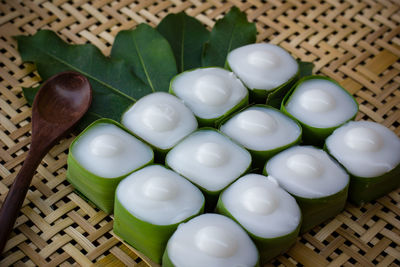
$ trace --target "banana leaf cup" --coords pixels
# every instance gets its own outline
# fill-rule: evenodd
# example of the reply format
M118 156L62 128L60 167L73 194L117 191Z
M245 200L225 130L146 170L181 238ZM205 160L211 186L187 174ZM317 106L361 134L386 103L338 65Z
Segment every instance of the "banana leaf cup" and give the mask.
M145 144L135 137L119 123L109 119L101 119L94 122L90 125L71 143L67 161L68 166L67 171L67 180L81 193L90 201L106 213L111 213L113 209L115 189L121 180L132 172L145 166L153 161L153 152L150 147Z
M207 127L205 126L215 127L225 117L248 104L248 90L242 83L233 73L218 67L204 67L186 71L177 75L171 80L169 92L178 97L192 110L198 121L200 127Z
M400 138L384 126L373 122L365 121L358 121L354 122L350 122L337 129L326 141L325 150L340 163L347 171L350 175L349 201L360 206L387 194L400 186Z
M300 74L300 68L298 62L286 51L278 46L264 43L260 43L243 46L233 50L229 53L225 64L227 69L231 70L239 77L249 90L250 103L256 103L267 104L279 109L282 100L287 91L291 88L298 79Z
M154 262L161 263L163 253L169 238L177 228L180 223L187 221L203 212L204 208L204 197L200 191L188 181L174 172L160 165L151 165L132 174L122 181L117 189L115 197L114 220L114 233L120 237L147 257Z
M336 129L345 123L354 119L358 111L358 104L352 95L331 78L314 75L301 78L285 96L281 104L281 110L287 115L298 121L301 125L303 129L303 143L307 145L313 145L322 147L326 138Z
M354 204L361 206L371 201L383 196L400 187L400 164L392 170L382 175L372 178L360 177L350 174L350 181L349 194L348 200Z
M212 212L215 208L220 192L230 184L250 169L251 160L251 156L248 151L215 129L211 128L201 128L187 137L179 143L167 154L165 164L197 186L204 194L206 198L206 212Z
M166 267L185 266L216 266L220 267L243 266L254 266L259 267L259 255L256 247L245 231L235 222L228 217L217 214L204 214L190 220L190 221L181 224L169 240L163 256L162 266Z
M307 146L295 146L278 154L269 160L265 166L264 170L264 174L275 178L281 186L295 198L301 210L303 219L300 233L306 232L330 218L334 217L344 209L348 195L349 181L349 176L339 163L329 156L326 152L315 147Z
M125 111L121 118L121 122L124 126L150 145L153 149L155 153L155 162L159 163L163 163L167 152L181 140L188 135L197 129L198 125L197 121L192 111L177 97L165 92L155 92L141 98Z
M231 116L223 120L219 130L247 149L252 154L252 169L262 171L266 161L278 153L301 142L302 134L302 128L299 123L278 110L266 105L257 104L248 107L237 112Z
M229 217L236 221L245 229L256 245L259 251L261 264L265 264L272 259L288 250L296 241L300 230L301 222L301 211L294 198L288 193L281 188L273 178L263 176L254 174L249 174L242 177L225 190L220 196L218 202L216 210L219 213Z

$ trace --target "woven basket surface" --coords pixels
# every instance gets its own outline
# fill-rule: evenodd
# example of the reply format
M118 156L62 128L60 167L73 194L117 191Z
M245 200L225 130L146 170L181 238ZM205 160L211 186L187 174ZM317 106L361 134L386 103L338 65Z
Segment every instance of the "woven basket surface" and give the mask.
M234 5L246 12L249 20L256 22L258 33L258 42L268 42L280 45L301 60L315 62L315 72L335 79L354 95L360 105L360 111L356 118L379 122L400 135L400 2L396 0L271 0L266 3L254 0L244 1L202 1L166 0L162 1L102 0L87 1L79 0L6 0L2 0L0 7L0 205L4 199L27 153L30 142L31 110L23 96L21 88L35 86L40 79L31 64L23 64L16 48L16 42L11 36L22 34L30 35L41 29L50 29L58 33L65 41L78 44L92 43L108 55L115 36L120 30L127 29L144 22L154 26L169 13L183 11L199 20L209 28ZM34 178L10 239L0 260L0 266L91 266L148 266L131 248L118 240L112 233L113 220L80 197L65 179L68 148L73 136L54 147L41 163ZM292 249L272 261L270 265L299 266L400 266L400 189L359 208L348 203L344 212L300 237Z

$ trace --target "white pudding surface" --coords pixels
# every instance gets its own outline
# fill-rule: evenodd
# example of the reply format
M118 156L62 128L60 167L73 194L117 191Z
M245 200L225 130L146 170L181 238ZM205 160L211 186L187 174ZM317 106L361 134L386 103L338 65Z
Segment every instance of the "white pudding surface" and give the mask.
M299 225L301 217L301 211L293 197L279 186L277 181L273 178L255 174L249 174L240 178L226 189L222 195L222 201L225 207L240 224L248 231L256 236L264 238L272 238L282 236L293 232Z
M71 150L72 154L75 158L85 169L98 176L106 178L116 178L127 174L132 171L141 167L149 162L153 159L153 152L151 148L130 134L113 124L100 122L96 124L87 131L76 140Z
M280 47L272 44L258 43L260 44L252 44L240 47L235 49L228 54L227 60L231 69L245 84L250 89L259 89L269 91L283 84L293 77L298 72L298 65L294 58L286 51Z
M311 79L303 82L296 88L286 104L287 111L298 120L310 126L318 128L327 128L337 126L352 118L356 113L358 109L356 104L352 97L339 86L329 80L321 79Z
M171 225L182 221L199 212L204 202L204 197L198 188L176 173L160 165L151 165L133 173L121 181L117 188L116 193L118 199L122 205L134 216L144 221L157 225Z
M200 118L209 119L217 118L225 114L231 110L243 100L249 93L242 83L233 73L221 68L211 67L209 68L201 68L184 72L173 79L171 86L175 94L192 110L194 114Z
M271 108L257 106L253 106L237 114L223 124L220 128L221 131L245 147L252 150L259 151L267 151L287 145L295 141L301 133L301 129L297 123L287 116L275 109Z
M230 139L214 130L199 130L190 135L172 149L166 156L166 164L195 184L209 191L217 191L221 190L236 179L247 170L251 162L251 156L249 152L232 141Z
M332 135L327 138L326 145L330 154L334 157L352 174L359 177L376 177L384 174L395 168L400 162L400 138L394 133L384 126L370 121L351 121L342 126L334 131Z
M169 149L187 135L189 134L197 128L197 122L191 110L184 105L179 99L172 95L162 92L156 92L143 97L139 100L127 111L123 115L122 120L122 124L138 136L157 148L164 149Z
M183 266L188 267L215 267L248 266L254 266L258 260L258 252L254 244L245 231L239 225L229 218L218 214L204 214L194 218L187 222L179 225L177 229L170 239L167 245L168 255L174 266L181 267Z
M279 153L270 159L267 163L265 168L268 175L276 179L282 188L294 195L305 198L317 198L326 197L337 193L346 187L349 181L349 177L345 170L324 151L311 146L295 146Z

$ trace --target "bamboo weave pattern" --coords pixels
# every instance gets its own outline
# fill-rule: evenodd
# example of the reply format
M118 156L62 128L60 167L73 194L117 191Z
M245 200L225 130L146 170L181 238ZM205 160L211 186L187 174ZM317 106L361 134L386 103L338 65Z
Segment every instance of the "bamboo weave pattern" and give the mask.
M39 29L50 29L56 32L66 41L77 44L91 42L108 55L115 36L120 30L131 28L142 22L155 26L167 13L184 11L199 20L209 28L234 5L246 12L249 20L257 23L258 40L280 45L301 60L315 62L315 72L335 79L354 95L360 105L360 111L356 118L379 122L400 135L400 2L396 0L296 0L244 1L234 0L224 1L174 0L152 1L115 0L52 0L2 0L0 7L0 205L4 199L27 153L30 141L30 120L31 112L22 94L21 88L35 86L39 80L32 64L23 64L16 48L16 43L12 36L33 34ZM23 207L5 251L0 257L0 266L91 266L146 266L148 265L129 248L112 235L112 218L97 209L79 196L65 179L68 146L74 137L70 137L59 144L45 157L34 178ZM303 235L290 251L272 261L270 265L302 266L400 266L400 189L384 197L360 208L348 204L345 211L333 219Z

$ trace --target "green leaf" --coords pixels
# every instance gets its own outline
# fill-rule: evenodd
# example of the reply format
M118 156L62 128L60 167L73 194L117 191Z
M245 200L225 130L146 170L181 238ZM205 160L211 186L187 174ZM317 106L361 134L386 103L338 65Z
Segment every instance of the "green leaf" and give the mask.
M141 24L133 30L127 30L119 32L116 37L112 48L111 57L117 59L123 59L138 77L154 91L168 91L171 78L177 74L176 64L172 50L168 42L158 31L146 24Z
M256 37L257 31L254 23L249 23L247 20L246 14L240 11L237 7L233 7L225 17L217 21L211 32L209 43L206 44L202 61L202 66L217 66L224 67L228 53L232 50L241 46L253 43L256 41Z
M71 70L79 72L86 76L89 80L93 89L93 97L92 104L87 114L83 120L86 124L92 122L94 119L104 117L119 120L123 112L138 99L147 94L153 91L132 73L131 73L123 61L119 60L112 60L104 56L98 48L90 44L80 45L70 45L62 41L54 32L47 30L42 30L31 36L17 36L18 45L18 49L23 61L27 61L34 62L40 75L44 81L53 75L63 71ZM32 95L33 90L26 90L28 98Z
M25 97L29 105L32 106L34 99L35 96L41 85L39 85L35 87L27 88L23 87L22 90Z
M198 20L185 14L184 11L176 14L170 14L161 21L157 27L157 30L167 39L170 44L174 54L179 72L200 67L201 65L201 58L204 44L208 40L210 33Z
M303 77L312 75L312 71L314 67L314 64L311 62L306 62L298 60L299 68L299 79Z

